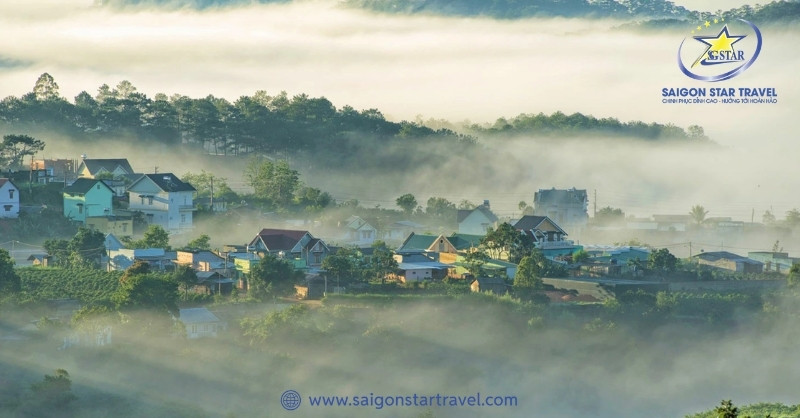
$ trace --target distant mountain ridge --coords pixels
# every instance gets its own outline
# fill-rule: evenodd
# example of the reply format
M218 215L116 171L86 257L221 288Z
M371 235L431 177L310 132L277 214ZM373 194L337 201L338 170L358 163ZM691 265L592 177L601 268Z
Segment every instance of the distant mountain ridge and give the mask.
M714 15L732 16L764 24L775 23L791 23L800 21L800 0L777 0L764 5L746 5L724 11L694 11L665 0L531 0L522 2L517 0L334 0L344 7L363 9L392 14L422 14L446 16L471 16L501 19L515 19L535 17L596 18L610 18L635 21L622 27L656 29L678 27L689 21L703 20ZM290 3L298 0L96 0L99 6L111 7L148 6L203 9L217 7L233 7L251 4Z

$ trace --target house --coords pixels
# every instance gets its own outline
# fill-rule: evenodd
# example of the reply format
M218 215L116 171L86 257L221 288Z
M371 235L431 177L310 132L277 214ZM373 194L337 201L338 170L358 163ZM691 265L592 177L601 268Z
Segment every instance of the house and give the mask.
M148 248L146 249L127 249L109 250L108 255L109 259L108 264L108 271L119 271L124 270L133 265L135 261L144 261L148 263L152 270L164 271L171 262L168 255L163 248Z
M219 293L224 295L231 294L235 280L227 278L218 272L214 271L200 271L196 273L197 277L197 283L194 289L202 289L203 292L209 294L215 294Z
M445 278L448 274L449 270L454 268L454 266L442 263L430 256L419 252L414 253L410 252L406 253L398 253L393 256L398 263L398 273L393 275L393 278L397 279L404 283L428 280L439 280Z
M36 159L31 162L31 178L34 183L47 184L53 182L59 182L68 183L72 181L76 178L76 161L72 159Z
M103 178L116 178L124 175L135 174L127 159L89 159L84 157L81 161L76 171L79 177L96 179L99 176Z
M660 215L653 215L654 220L657 225L657 230L667 232L685 232L688 226L693 223L692 217L689 215Z
M588 196L585 189L578 189L574 188L568 189L539 189L534 195L534 202L533 215L538 216L544 216L549 218L555 222L573 231L581 231L586 227L588 220Z
M117 250L121 249L125 247L123 243L112 233L108 233L105 237L104 245L107 251L113 250Z
M160 225L169 231L178 231L192 228L193 210L194 212L193 196L196 190L193 186L182 181L171 173L160 173L156 174L144 174L129 186L129 211L140 211L145 214L148 223Z
M100 231L106 234L115 234L121 236L129 236L133 234L133 217L129 215L121 215L116 214L112 215L87 217L85 222L87 227Z
M0 178L0 218L16 218L19 216L20 206L20 198L19 189L9 178Z
M562 228L547 216L526 215L515 223L514 228L521 232L530 236L534 243L535 248L539 249L549 258L553 258L559 256L572 254L583 247L575 245L573 241L565 239L567 234Z
M377 238L377 229L359 216L352 215L338 225L341 231L338 238L343 243L347 245L353 245L361 247L371 246Z
M31 261L33 266L37 266L48 267L51 263L52 257L47 254L31 254L26 260Z
M184 324L186 331L186 337L189 339L196 339L206 337L217 337L218 331L224 329L224 323L215 315L206 308L202 307L198 308L187 308L179 310L179 320Z
M489 201L485 200L483 204L471 210L458 210L457 215L458 233L477 235L485 235L488 228L496 228L498 221L497 216L491 212Z
M593 264L589 266L589 271L610 275L620 274L636 270L628 265L636 259L646 265L649 258L650 249L644 247L624 246L604 246L591 245L584 248L591 257L589 261Z
M112 179L103 179L103 182L113 190L116 198L122 199L127 197L127 191L128 187L141 177L141 174L126 174L124 175L117 176Z
M482 236L478 235L455 233L448 237L441 235L434 235L416 234L412 232L397 250L397 252L417 252L421 251L444 254L456 254L460 252L466 252L479 246Z
M516 274L518 265L506 261L489 258L480 266L487 276L496 277L504 277L513 280ZM453 259L446 257L441 257L440 261L445 262L454 266L448 272L448 276L455 279L472 278L473 276L469 269L470 265L466 262L466 258L462 255L458 255Z
M181 265L187 265L199 272L225 271L226 266L226 262L224 258L208 250L178 250L176 253L176 259L175 263Z
M248 245L248 250L260 253L268 253L280 258L293 259L297 259L301 261L301 265L305 268L317 268L321 266L323 260L331 251L322 239L314 238L308 231L302 230L262 229L259 233Z
M710 266L731 271L743 273L762 273L763 269L763 263L758 261L725 251L719 251L715 252L702 252L692 257L698 264Z
M774 271L779 273L788 274L791 267L795 264L800 264L800 258L794 257L789 257L788 253L784 252L748 252L748 258L764 263L764 272L770 272Z
M493 277L491 278L477 278L470 284L470 288L472 292L480 293L483 292L489 292L493 293L497 295L505 295L508 291L508 286L504 279L500 278Z
M425 225L418 224L408 220L395 222L389 225L383 235L383 239L389 242L397 242L402 240L411 233L423 229Z
M196 205L203 210L217 212L227 212L228 208L228 201L223 197L214 197L213 199L210 197L203 197L195 199Z
M88 217L102 217L112 215L112 204L113 192L103 181L89 178L79 178L72 185L65 187L62 193L63 197L63 213L66 218L85 224Z

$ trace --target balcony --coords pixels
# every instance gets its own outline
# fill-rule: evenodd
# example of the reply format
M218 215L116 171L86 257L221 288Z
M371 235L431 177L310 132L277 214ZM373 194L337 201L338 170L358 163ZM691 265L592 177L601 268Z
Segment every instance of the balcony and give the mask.
M196 210L195 206L193 205L178 205L178 210L181 211L192 211Z

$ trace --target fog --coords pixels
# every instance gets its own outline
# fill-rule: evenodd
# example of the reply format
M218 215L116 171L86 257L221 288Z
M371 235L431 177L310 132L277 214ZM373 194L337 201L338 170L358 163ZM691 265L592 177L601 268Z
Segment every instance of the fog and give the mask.
M378 108L391 120L441 118L456 122L490 123L501 116L558 111L682 126L701 125L715 144L705 145L591 138L479 137L481 153L437 150L450 156L401 175L371 172L341 173L315 168L310 161L294 161L306 184L326 190L341 200L357 198L363 205L393 208L395 197L411 191L421 203L431 196L478 202L488 198L500 216L514 217L520 200L531 202L537 188L575 187L597 192L597 206L621 207L628 215L685 214L694 204L704 204L710 215L749 221L769 209L779 217L800 204L793 193L800 185L796 170L798 117L797 54L790 54L797 34L764 27L764 47L757 62L741 76L718 84L725 87L775 87L778 104L728 105L670 105L661 103L661 88L706 86L682 76L674 63L678 45L689 33L615 31L620 22L560 19L501 21L487 19L390 16L337 8L330 2L304 2L288 5L256 5L208 10L95 7L91 1L12 1L0 3L0 96L23 95L42 72L52 73L66 98L126 79L150 97L158 93L235 98L261 90L328 97L337 107ZM265 354L221 339L190 344L168 340L145 340L119 332L120 348L102 355L57 351L55 340L3 341L0 347L0 384L21 391L57 367L69 369L79 398L76 416L104 415L100 408L126 406L129 415L288 416L276 401L284 389L330 393L499 393L519 396L520 409L466 412L471 416L677 416L713 407L722 398L733 398L737 404L764 401L795 403L800 373L792 347L797 328L782 324L736 328L718 333L700 333L687 326L661 327L645 337L621 329L599 337L556 326L544 330L520 328L489 308L466 312L461 308L420 305L408 310L357 311L354 330L341 331L341 338L310 339L290 349L279 344ZM235 191L247 190L241 175L242 161L185 152L179 160L160 147L70 143L51 132L45 153L49 157L128 158L135 170L182 173L206 170L227 178ZM404 409L326 410L318 416L414 416L423 411ZM27 311L14 318L4 312L0 325L13 330L41 313ZM240 243L266 225L246 225L223 239ZM436 417L464 416L464 410L435 409ZM388 329L385 339L365 337L366 329ZM800 245L791 241L785 249L796 254ZM455 316L471 321L450 323Z
M114 326L114 345L109 348L71 348L59 351L59 331L28 333L27 339L5 340L0 355L0 369L5 377L4 401L26 395L26 387L59 367L69 371L78 400L60 411L67 416L99 416L114 410L114 416L291 416L277 401L284 389L295 389L303 395L382 395L473 394L518 396L518 407L501 408L447 407L431 409L435 417L475 416L600 417L677 417L711 408L722 399L733 398L738 405L763 401L796 403L800 372L791 347L797 336L797 328L780 320L744 321L738 326L675 323L639 330L625 326L593 331L581 326L591 318L564 313L546 320L547 326L527 327L525 314L485 300L465 299L457 301L405 302L382 308L344 307L323 310L298 320L296 332L271 334L266 343L252 347L240 335L230 307L213 308L221 318L230 321L228 330L216 339L189 341L148 333L136 327L149 320L133 314L131 323ZM311 408L306 398L297 413L307 416L421 416L425 407ZM7 313L0 322L5 336L18 325Z

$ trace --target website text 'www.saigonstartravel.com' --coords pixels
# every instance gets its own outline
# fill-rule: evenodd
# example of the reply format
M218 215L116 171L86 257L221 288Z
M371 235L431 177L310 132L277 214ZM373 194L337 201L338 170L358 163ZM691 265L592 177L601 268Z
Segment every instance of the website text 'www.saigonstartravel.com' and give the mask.
M348 396L334 395L316 395L302 396L294 390L287 390L281 396L280 402L284 409L291 410L297 409L304 405L314 408L321 407L366 407L379 410L384 408L405 407L475 407L512 408L518 406L518 397L511 395L484 395L479 392L464 395L446 394L439 394L382 395L371 393L363 395L352 395Z

